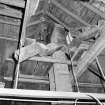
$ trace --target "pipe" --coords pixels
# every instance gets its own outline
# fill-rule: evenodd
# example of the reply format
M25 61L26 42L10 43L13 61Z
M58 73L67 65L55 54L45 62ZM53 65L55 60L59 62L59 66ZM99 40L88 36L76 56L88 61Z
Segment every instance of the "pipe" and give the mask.
M61 102L65 102L70 101L68 102L75 101L77 98L78 100L78 102L96 102L96 100L95 100L91 97L89 96L94 96L102 102L105 102L105 94L91 93L81 93L77 92L79 93L75 92L61 92L49 91L33 90L16 89L13 89L1 88L0 91L0 99L5 98L12 100L14 99L18 99L20 102L20 100L24 100L28 101L26 100L34 101L32 100L37 100L37 102L43 101L50 102L58 102L56 101Z

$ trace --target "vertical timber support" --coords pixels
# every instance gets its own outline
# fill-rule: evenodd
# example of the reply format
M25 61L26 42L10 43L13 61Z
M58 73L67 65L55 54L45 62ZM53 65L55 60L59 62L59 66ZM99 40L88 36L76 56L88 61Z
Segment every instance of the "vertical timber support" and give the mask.
M26 24L27 24L27 23L29 11L29 8L30 0L27 0L26 3L24 17L23 22L21 30L21 37L20 35L21 39L20 37L20 43L18 48L19 50L19 57L18 62L17 62L14 76L13 87L15 90L17 88L19 75L20 71L20 50L22 47L25 40Z
M72 90L71 80L70 77L70 73L68 69L68 65L66 64L55 64L57 63L53 64L53 70L54 68L53 72L54 70L55 80L55 85L56 91L66 91L69 92L67 91L71 92ZM53 58L54 57L61 60L66 60L66 58L65 53L61 50L58 51L53 54Z
M23 47L26 37L25 33L26 35L26 30L27 22L28 22L31 15L34 14L38 6L39 2L39 0L27 0L26 3L24 17L22 26L21 31L20 43L18 48L19 50L19 58L17 63L14 77L13 88L16 89L18 84L19 73L20 69L19 71L20 67L20 49Z
M66 64L64 64L54 63L50 70L49 69L49 73L50 89L52 91L60 91L71 92L72 90L71 80L70 73L68 69L68 65ZM51 43L62 44L66 45L66 36L65 29L61 26L57 24L55 24L55 27L53 31L52 35L50 39L51 39ZM61 50L56 51L52 56L55 58L56 58L60 60L66 60L65 52L61 49ZM54 104L53 102L52 104ZM56 102L55 104L57 104Z

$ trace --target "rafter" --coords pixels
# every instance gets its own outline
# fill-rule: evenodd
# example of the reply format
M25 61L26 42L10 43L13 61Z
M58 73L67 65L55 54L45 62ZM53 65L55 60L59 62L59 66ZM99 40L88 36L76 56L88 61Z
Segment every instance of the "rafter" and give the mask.
M104 27L101 31L101 35L100 36L92 46L93 47L89 47L91 48L84 54L86 55L82 57L79 61L77 67L77 72L75 74L78 79L85 71L86 71L89 64L92 63L93 60L104 50L105 46L105 31ZM104 26L105 28L105 23Z
M78 16L74 14L65 8L60 4L54 0L52 0L52 4L53 3L63 11L67 13L67 14L71 16L78 21L83 24L87 26L90 26L90 24L89 24L82 19Z
M62 22L56 17L52 14L48 12L46 14L51 18L55 20L55 21L59 23L69 30L71 28L69 27L64 23Z

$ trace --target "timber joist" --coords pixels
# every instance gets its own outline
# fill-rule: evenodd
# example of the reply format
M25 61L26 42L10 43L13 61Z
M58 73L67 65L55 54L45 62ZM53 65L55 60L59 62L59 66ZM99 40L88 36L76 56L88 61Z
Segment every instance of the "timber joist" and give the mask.
M26 60L37 61L47 62L52 63L58 63L71 65L71 62L68 60L60 60L52 57L46 56L49 55L49 51L51 54L53 53L59 48L63 46L58 45L51 43L53 44L48 44L45 49L43 46L45 46L41 44L34 41L33 42L33 43L29 45L27 45L27 46L20 49L20 62L22 62ZM18 53L19 55L18 49L15 53L15 57L17 60L18 57ZM37 56L38 54L42 57ZM72 64L76 65L76 61L75 63ZM52 48L50 47L53 46Z
M61 5L56 1L54 0L55 1L51 1L47 10L47 14L51 14L50 17L51 15L54 16L50 18L54 19L52 18L54 17L58 19L55 19L61 21L59 22L66 24L64 25L70 28L73 28L87 26L88 25L90 24L88 24L80 18L71 12L69 11Z
M82 56L78 62L77 69L76 67L77 71L75 74L78 79L85 71L86 71L88 66L90 65L88 64L91 64L96 58L105 48L104 44L105 46L105 34L104 36L105 32L105 28L104 30L105 24L104 20L103 22L102 20L103 24L104 25L100 26L100 36L95 42L87 51L84 56Z
M65 27L70 30L71 29L77 29L79 27L84 27L92 25L96 25L99 19L101 19L102 15L103 14L97 14L97 12L94 12L94 9L89 9L87 5L87 3L85 7L85 3L72 0L65 0L67 1L63 0L62 1L60 0L51 0L49 3L47 0L45 1L41 0L39 3L38 10L37 8L36 15L34 16L32 16L32 18L30 22L27 27L27 34L29 33L30 34L30 32L28 32L31 26L32 27L37 27L38 24L41 24L42 21L37 17L41 15L39 14L45 14L47 15L55 21L61 24ZM36 33L35 31L33 32L31 32L31 35L28 35L29 36ZM90 6L89 2L88 5ZM40 5L44 4L43 5L43 6ZM46 16L45 19L47 19ZM35 29L36 31L38 30L36 29Z
M28 60L35 61L40 61L44 62L55 63L66 64L71 65L71 62L68 60L62 60L62 61L58 59L51 57L38 57L36 56L31 58ZM74 60L73 65L77 65L77 61L76 63Z
M80 18L82 17L80 17L71 11L67 9L69 8L65 8L64 6L57 2L57 0L52 0L52 3L56 5L57 7L61 9L61 11L65 12L66 13L72 17L73 18L80 22L82 24L86 26L89 26L89 24L83 20ZM67 2L66 0L65 2Z
M61 0L56 0L56 4L57 2L61 5L62 9L64 8L66 10L70 12L71 12L74 16L75 14L77 19L75 20L78 20L82 23L84 23L84 25L92 25L97 23L97 22L100 18L100 16L99 16L92 11L88 8L87 8L79 2L77 1L71 0L67 0L59 1Z
M50 1L48 8L47 6L48 10L47 8L46 12L50 17L64 26L68 27L66 28L70 28L74 27L72 28L87 26L94 25L98 24L97 23L100 19L104 19L105 18L105 14L103 12L89 4L90 3L85 3L72 0L65 0L67 1L63 0L62 1L60 0L51 0L51 3ZM71 25L72 23L72 27Z

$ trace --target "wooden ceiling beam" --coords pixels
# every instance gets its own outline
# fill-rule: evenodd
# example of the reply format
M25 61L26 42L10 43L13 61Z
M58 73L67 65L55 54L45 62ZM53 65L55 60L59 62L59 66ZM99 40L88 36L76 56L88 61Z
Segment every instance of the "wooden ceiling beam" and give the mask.
M28 61L35 61L44 62L55 63L66 64L71 65L71 63L69 60L62 60L62 61L58 59L51 57L41 57L35 56L33 57L28 59ZM14 60L10 58L7 58L6 61L13 62L14 62ZM77 65L77 62L75 60L72 64L75 65Z
M51 57L40 57L36 56L31 58L28 60L36 61L40 61L44 62L55 63L66 64L71 65L71 61L67 60L61 60ZM78 63L74 62L72 63L75 65Z
M54 0L52 0L52 4L53 2L54 4L55 5L61 9L61 10L65 12L69 15L71 16L78 21L86 26L90 26L90 24L89 24L82 19L78 16L74 14L65 8L60 4L56 1Z
M49 12L45 13L51 18L62 25L69 30L71 28L69 27L64 23L59 20L59 19Z
M77 72L75 74L78 79L85 71L86 71L88 66L90 65L88 64L91 64L96 57L104 50L105 46L105 25L104 23L103 29L101 31L101 35L100 36L92 46L91 48L90 46L90 48L85 54L79 61L77 65Z

